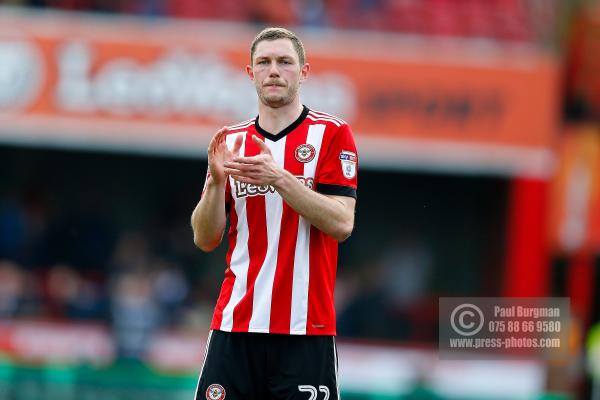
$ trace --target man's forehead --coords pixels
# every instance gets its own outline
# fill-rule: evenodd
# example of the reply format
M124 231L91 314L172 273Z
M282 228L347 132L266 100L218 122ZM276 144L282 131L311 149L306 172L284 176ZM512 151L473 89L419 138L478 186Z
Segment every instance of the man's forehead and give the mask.
M297 58L296 52L292 43L289 39L278 39L274 40L264 40L258 43L256 47L255 53L255 57L283 56L291 56Z

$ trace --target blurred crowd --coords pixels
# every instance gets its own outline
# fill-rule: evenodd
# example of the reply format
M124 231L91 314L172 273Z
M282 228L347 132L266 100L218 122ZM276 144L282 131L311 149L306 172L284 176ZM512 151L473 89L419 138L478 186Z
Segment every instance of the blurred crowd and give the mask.
M152 230L124 230L117 228L115 216L107 216L92 207L82 207L85 211L63 208L59 214L40 191L32 190L20 196L0 196L0 320L32 319L57 322L87 322L106 324L112 328L122 358L141 358L153 334L164 329L196 330L203 334L208 331L224 270L224 257L220 254L206 256L193 246L191 228L187 225L186 210L180 210L181 216L168 225L155 224ZM435 341L436 301L428 295L433 263L431 249L413 238L405 237L382 248L381 255L366 265L339 266L337 295L338 333L345 337L390 338L423 341Z
M189 247L170 242L166 236L172 235L173 242L182 240L191 243L191 236L185 238L177 237L178 233L170 229L151 234L138 231L119 231L113 224L114 220L97 213L91 208L88 213L70 210L54 215L43 195L30 193L19 197L0 197L0 320L15 319L38 319L60 322L69 321L109 323L113 328L122 356L135 358L142 354L145 343L156 330L172 327L207 330L211 317L213 301L219 288L218 283L205 279L194 282L194 265L185 265L186 253L178 250ZM154 240L161 241L161 245L155 245Z
M149 16L165 16L179 18L192 18L248 22L260 24L295 26L330 27L341 29L358 29L452 36L465 36L517 41L551 41L555 32L561 4L560 0L292 0L288 1L268 0L138 0L131 1L117 0L4 0L5 3L38 7L49 7L68 10L131 14Z

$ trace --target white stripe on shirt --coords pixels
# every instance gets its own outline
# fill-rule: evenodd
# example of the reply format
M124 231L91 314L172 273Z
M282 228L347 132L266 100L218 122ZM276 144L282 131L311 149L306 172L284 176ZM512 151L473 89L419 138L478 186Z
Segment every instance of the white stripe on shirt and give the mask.
M237 198L234 202L237 219L237 235L235 247L233 250L230 263L230 268L235 277L232 293L228 303L223 310L222 320L220 329L226 331L231 331L233 326L233 312L234 308L246 293L248 267L250 259L248 249L248 240L249 232L246 211L246 198ZM244 157L246 136L245 132L237 134L231 134L226 137L226 142L229 149L233 148L236 139L239 134L243 134L243 140L239 155ZM232 196L236 193L234 179L228 178L230 183Z
M266 226L267 232L267 248L265 258L256 278L254 286L253 305L252 315L249 324L249 330L255 332L269 332L273 287L279 249L279 244L281 223L283 208L283 200L281 196L277 191L273 193L269 191L265 195ZM276 141L266 140L265 143L271 151L274 160L279 167L284 168L286 136Z
M307 119L309 119L316 122L322 121L326 121L331 122L337 126L340 127L341 125L340 123L333 119L319 116L314 116L310 114L308 116L307 114Z

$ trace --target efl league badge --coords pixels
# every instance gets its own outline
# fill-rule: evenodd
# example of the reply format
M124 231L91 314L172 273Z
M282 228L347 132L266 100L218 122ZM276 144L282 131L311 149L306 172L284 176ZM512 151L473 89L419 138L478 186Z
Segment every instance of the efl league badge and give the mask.
M307 163L313 160L315 156L316 152L315 147L310 144L302 144L297 147L295 151L295 157L298 161L303 163Z
M206 399L209 400L224 400L226 396L226 392L222 385L216 384L212 384L207 388L206 395Z
M356 175L356 170L357 158L356 153L345 150L341 152L339 157L341 161L341 165L343 174L345 178L349 179L353 179Z

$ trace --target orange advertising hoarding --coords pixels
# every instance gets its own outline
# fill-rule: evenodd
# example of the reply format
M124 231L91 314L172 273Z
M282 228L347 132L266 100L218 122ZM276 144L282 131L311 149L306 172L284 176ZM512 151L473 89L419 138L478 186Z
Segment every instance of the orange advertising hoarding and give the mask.
M584 252L592 253L600 250L600 132L598 127L592 125L570 126L560 140L556 173L551 182L551 192L549 212L550 234L550 240L553 250L558 253L570 254Z
M193 154L201 152L216 128L248 119L256 113L256 98L252 84L243 70L249 59L249 45L256 31L250 26L207 23L188 23L74 16L66 14L20 14L13 11L0 13L0 56L3 72L0 77L0 141L60 143L118 148L155 148ZM558 69L554 60L530 49L460 41L435 42L385 35L315 31L301 32L311 65L311 75L302 90L302 101L311 108L335 114L348 121L355 131L364 162L390 164L415 162L484 166L516 173L545 166L556 129Z

